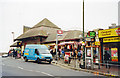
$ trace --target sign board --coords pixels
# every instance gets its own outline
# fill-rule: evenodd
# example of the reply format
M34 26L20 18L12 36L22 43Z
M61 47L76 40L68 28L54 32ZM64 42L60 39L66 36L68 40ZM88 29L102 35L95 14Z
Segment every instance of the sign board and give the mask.
M61 30L57 30L57 35L62 35L63 33L63 31Z
M111 48L111 53L112 61L117 61L118 63L118 55L117 48Z
M86 36L85 41L91 41L91 38L87 38Z
M87 49L87 55L85 56L90 57L91 57L91 49Z
M108 38L103 38L103 43L112 42L120 42L120 37L112 37Z
M85 42L82 42L82 45L85 45Z
M91 33L90 31L90 37L95 37L96 35L96 33L92 31Z
M95 38L94 37L90 37L88 34L87 37L91 38Z
M95 45L100 45L100 42L95 42Z
M96 35L96 32L93 31L89 31L88 34L88 36L93 37L97 36Z
M114 36L120 36L120 28L115 28L111 29L101 30L99 30L99 35L98 33L99 38L109 37Z

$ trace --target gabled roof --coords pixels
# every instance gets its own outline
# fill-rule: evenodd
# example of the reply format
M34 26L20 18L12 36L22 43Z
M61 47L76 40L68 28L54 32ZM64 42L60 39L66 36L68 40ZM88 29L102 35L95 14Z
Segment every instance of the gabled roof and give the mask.
M12 47L17 47L17 42L16 42L11 45L9 46Z
M60 28L51 22L46 18L44 19L40 22L31 28L28 28L26 32L25 32L15 39L16 40L18 40L31 37L40 36L46 37L49 35L47 33L49 32L47 31L41 28L44 28L42 27L50 28L54 28L55 30L58 29L56 30L60 29L62 28ZM52 31L51 30L51 32L52 32ZM52 39L53 39L53 38L52 37Z
M46 31L42 30L41 29L40 27L38 28L31 29L22 34L14 40L18 40L31 37L40 36L47 37L48 36Z
M80 39L80 37L78 36L82 35L82 31L76 30L72 30L68 31L63 31L63 35L62 36L58 36L58 41L71 40L76 39ZM56 40L56 33L58 32L55 31L51 32L55 34L50 34L43 43L50 42L55 42Z
M80 37L78 36L82 35L82 31L76 30L71 30L69 31L68 31L63 39L64 40L75 39L79 39Z
M46 18L44 19L38 23L34 26L32 27L34 28L43 26L48 27L59 29L62 29L60 28L54 24Z

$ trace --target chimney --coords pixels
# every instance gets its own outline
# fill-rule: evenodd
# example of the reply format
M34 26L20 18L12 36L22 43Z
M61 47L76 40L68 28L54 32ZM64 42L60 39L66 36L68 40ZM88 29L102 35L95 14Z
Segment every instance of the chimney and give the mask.
M109 29L116 28L117 28L116 23L112 23L110 27L109 25Z

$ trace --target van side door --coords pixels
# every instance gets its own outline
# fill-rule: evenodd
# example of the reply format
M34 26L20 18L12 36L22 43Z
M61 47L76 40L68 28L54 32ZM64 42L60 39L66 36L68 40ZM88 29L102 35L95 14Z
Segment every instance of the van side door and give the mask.
M35 55L34 54L34 49L30 49L30 59L33 60L34 60Z

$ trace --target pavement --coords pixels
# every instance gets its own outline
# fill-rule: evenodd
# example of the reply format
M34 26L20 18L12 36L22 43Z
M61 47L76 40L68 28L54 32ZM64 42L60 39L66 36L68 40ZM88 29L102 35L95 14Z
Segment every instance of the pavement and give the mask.
M64 66L62 66L59 64L51 63L53 64L49 64L46 62L42 62L44 63L39 64L33 61L29 60L29 62L24 62L24 60L22 59L16 59L9 57L5 58L2 58L2 75L3 77L7 76L47 76L57 78L55 77L60 76L59 78L61 78L61 76L63 77L68 77L66 76L73 77L73 76L75 77L73 78L82 76L87 77L91 77L91 78L93 77L100 78L102 77L107 78L101 75L96 75L92 73L82 71L76 70L71 69ZM13 78L15 77L11 77Z
M110 73L107 73L108 70L104 67L106 66L101 66L101 69L95 68L94 70L86 69L82 69L78 67L75 67L74 64L71 64L63 63L63 61L56 61L54 59L52 63L55 65L62 66L63 66L70 69L81 71L92 73L96 75L103 75L109 77L116 77L114 78L119 77L120 77L120 75L118 75L119 70L117 69L119 68L113 67L112 67L109 69ZM70 63L75 63L73 61ZM116 73L117 73L117 74L116 75Z

